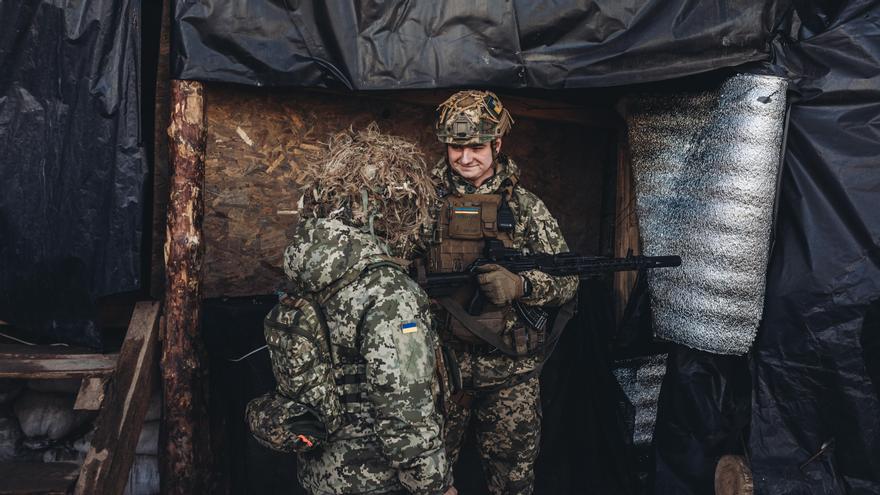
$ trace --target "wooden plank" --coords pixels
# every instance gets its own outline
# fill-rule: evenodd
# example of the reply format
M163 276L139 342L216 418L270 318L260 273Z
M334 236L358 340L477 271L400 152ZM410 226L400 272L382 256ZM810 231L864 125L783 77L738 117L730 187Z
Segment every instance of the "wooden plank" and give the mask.
M117 355L113 354L39 354L35 349L28 353L0 353L0 378L64 379L108 375L112 373L116 365Z
M100 410L102 404L105 396L105 388L108 380L107 377L87 377L82 380L76 399L74 406L74 410L83 410L96 411Z
M77 481L75 493L79 495L96 494L121 494L124 490L135 453L135 449L148 407L153 381L157 374L156 352L158 337L159 302L137 302L119 357L118 365L106 392L105 400L95 424L95 432Z
M515 118L522 117L540 120L576 124L587 127L613 129L622 129L625 125L620 116L609 105L584 104L558 100L517 96L509 94L497 93L505 106ZM355 92L315 88L309 88L311 92L335 94L344 97L365 97L403 102L435 108L455 92L455 89L431 90L373 91Z
M66 494L75 481L79 473L79 467L76 463L66 462L46 463L32 462L0 463L0 495L62 495Z
M614 256L619 257L626 256L631 249L633 254L640 254L640 241L636 208L636 200L627 141L625 133L621 133L621 137L618 146L617 197L615 228L615 245ZM616 320L620 321L637 277L637 272L619 272L614 275L614 291Z
M69 355L73 354L80 355L95 355L94 350L87 348L62 345L57 345L53 346L47 345L35 345L11 344L0 344L0 356L11 359L20 358L52 358L57 355L60 358L65 358Z

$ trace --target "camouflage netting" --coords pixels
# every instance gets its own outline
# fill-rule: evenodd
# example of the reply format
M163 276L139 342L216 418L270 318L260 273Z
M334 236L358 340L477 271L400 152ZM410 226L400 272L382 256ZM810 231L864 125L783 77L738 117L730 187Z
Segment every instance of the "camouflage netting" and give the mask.
M400 137L380 133L377 123L372 123L359 132L352 129L338 133L330 138L323 158L303 167L299 180L304 192L301 208L303 217L313 216L340 219L354 226L364 227L385 239L393 255L404 256L417 244L422 228L430 223L429 209L436 194L433 180L429 173L423 156L416 145Z

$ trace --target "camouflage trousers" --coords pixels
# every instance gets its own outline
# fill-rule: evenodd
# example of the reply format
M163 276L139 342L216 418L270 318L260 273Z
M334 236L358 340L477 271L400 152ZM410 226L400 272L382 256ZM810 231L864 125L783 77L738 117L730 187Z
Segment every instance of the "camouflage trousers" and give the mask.
M490 387L472 388L476 363L482 357L466 352L456 352L465 389L473 393L468 408L454 402L448 407L446 422L446 444L447 458L451 466L457 461L470 421L475 421L476 442L490 493L494 495L532 494L534 482L534 465L539 449L541 417L539 378L537 374L523 382L504 388Z

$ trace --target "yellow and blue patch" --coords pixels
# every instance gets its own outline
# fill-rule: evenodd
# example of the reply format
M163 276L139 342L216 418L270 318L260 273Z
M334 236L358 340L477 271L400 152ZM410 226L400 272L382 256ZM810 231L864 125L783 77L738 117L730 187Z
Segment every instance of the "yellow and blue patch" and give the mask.
M413 320L408 322L401 323L400 328L402 333L406 334L409 333L413 333L418 331L418 325L417 321Z
M480 215L480 207L455 207L453 210L454 214L465 215Z

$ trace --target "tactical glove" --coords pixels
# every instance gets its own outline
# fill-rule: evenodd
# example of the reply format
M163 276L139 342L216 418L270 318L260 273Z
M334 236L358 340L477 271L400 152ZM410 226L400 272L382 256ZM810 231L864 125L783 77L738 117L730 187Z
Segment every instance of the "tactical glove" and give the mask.
M513 273L501 266L496 264L487 264L476 268L481 273L478 277L480 288L490 302L496 305L503 305L508 304L523 296L524 292L524 282L522 277Z

